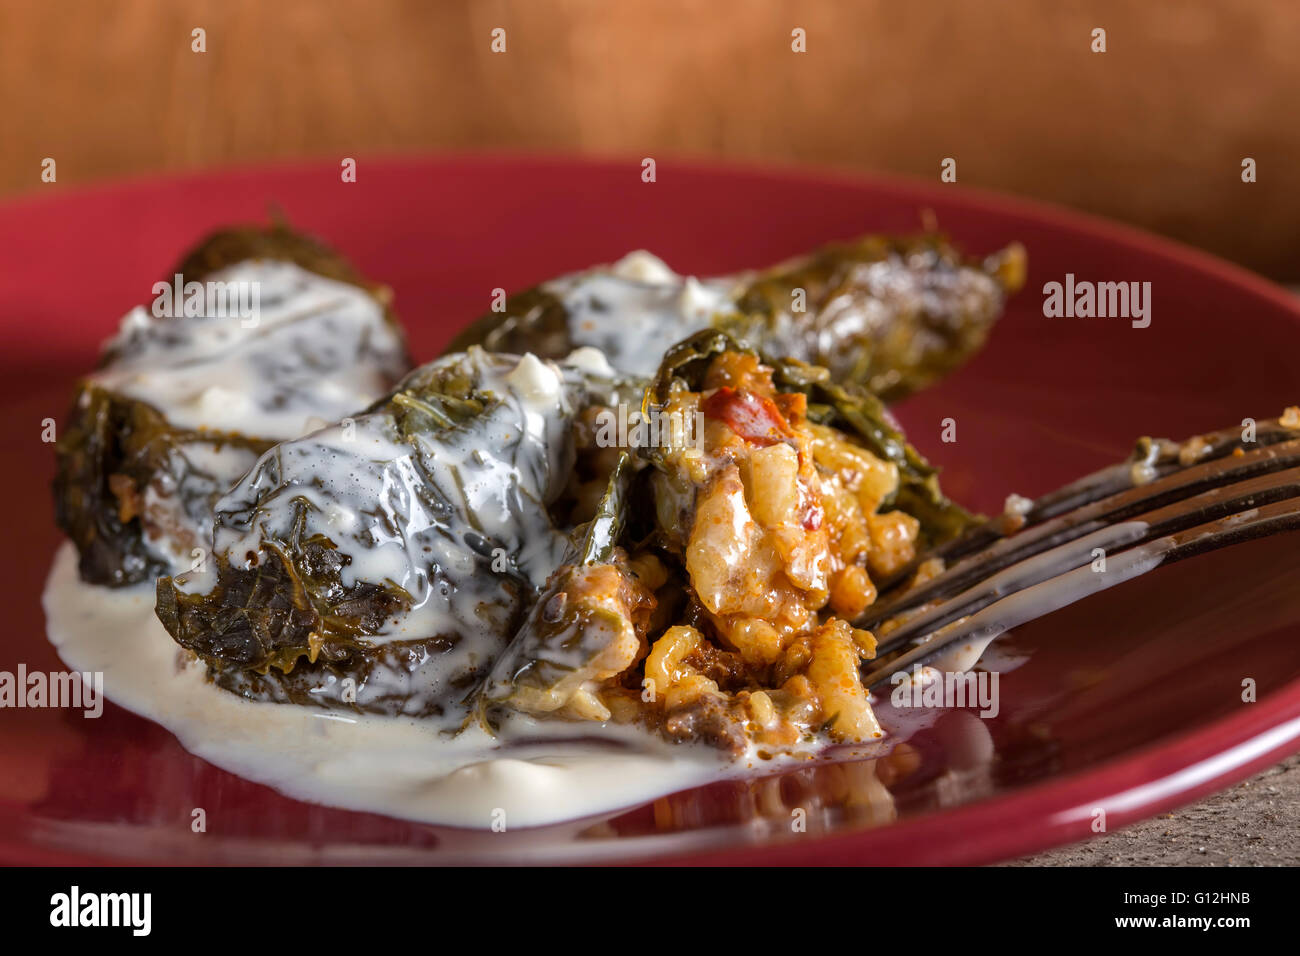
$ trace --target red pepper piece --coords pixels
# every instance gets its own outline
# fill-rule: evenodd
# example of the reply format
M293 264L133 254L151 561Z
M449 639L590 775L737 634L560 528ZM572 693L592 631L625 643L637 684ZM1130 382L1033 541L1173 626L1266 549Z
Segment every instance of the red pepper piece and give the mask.
M739 436L752 443L762 446L775 444L793 436L790 426L774 402L770 399L748 391L740 391L724 385L702 401L701 406L705 416L725 423Z

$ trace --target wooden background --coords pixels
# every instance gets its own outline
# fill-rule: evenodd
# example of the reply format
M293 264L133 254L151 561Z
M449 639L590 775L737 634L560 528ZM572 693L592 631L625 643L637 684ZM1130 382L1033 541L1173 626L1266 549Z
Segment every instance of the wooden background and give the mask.
M1032 0L850 0L795 3L786 0L70 0L4 0L0 5L0 196L132 175L304 156L341 157L456 149L573 151L629 157L722 156L746 161L817 164L937 177L943 157L956 158L959 182L1047 199L1134 223L1188 241L1282 279L1300 280L1300 191L1295 184L1300 146L1300 2L1289 0L1151 0L1139 3ZM1248 155L1258 162L1258 183L1241 183L1241 160ZM58 183L39 182L44 157L57 160ZM1107 53L1090 52L1092 28L1107 29ZM507 53L488 49L494 27L507 29ZM807 30L807 53L791 52L792 28ZM206 29L207 53L191 52L191 30Z

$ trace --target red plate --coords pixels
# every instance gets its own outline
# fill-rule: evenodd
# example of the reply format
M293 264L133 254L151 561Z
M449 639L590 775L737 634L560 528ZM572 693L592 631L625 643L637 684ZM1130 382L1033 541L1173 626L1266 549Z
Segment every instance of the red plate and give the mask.
M41 440L43 418L64 418L76 376L92 366L99 344L186 247L214 226L262 218L276 205L295 223L335 243L368 274L392 284L417 357L432 358L458 327L487 308L495 287L514 289L645 246L681 271L708 273L770 263L823 242L868 231L914 231L925 209L968 250L981 253L1018 239L1030 250L1030 277L981 357L947 381L897 409L916 444L944 467L949 493L982 509L998 509L1009 492L1033 496L1124 456L1139 433L1176 437L1276 414L1299 401L1300 310L1283 290L1221 261L1127 229L1062 211L934 184L660 163L657 183L641 183L639 163L474 157L361 163L357 183L343 184L336 163L259 169L69 192L55 186L0 211L0 333L4 339L3 497L10 543L0 554L9 621L0 670L60 668L46 637L38 597L57 542L48 489L53 453ZM722 783L595 820L503 834L457 831L302 803L223 772L186 753L166 730L112 706L97 721L54 710L0 710L0 858L26 862L440 862L670 859L714 862L979 863L1088 837L1101 809L1109 830L1194 799L1300 749L1300 571L1289 535L1175 565L1016 631L1008 643L1029 661L1002 678L1000 715L984 722L952 713L911 742L912 752L877 768L889 785L889 801L833 764L750 784ZM1139 330L1123 319L1045 318L1041 288L1068 273L1080 280L1151 282L1152 325ZM190 833L193 807L207 810L208 833ZM957 420L957 442L939 442L944 418ZM1257 702L1241 701L1246 677L1258 685Z

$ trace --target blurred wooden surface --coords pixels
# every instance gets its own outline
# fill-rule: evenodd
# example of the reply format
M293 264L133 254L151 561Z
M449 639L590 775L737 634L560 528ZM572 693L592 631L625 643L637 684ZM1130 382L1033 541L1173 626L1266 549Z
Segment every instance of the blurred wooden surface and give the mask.
M892 171L937 179L943 157L955 157L959 182L1038 197L1132 222L1193 243L1282 279L1300 280L1300 191L1295 180L1300 152L1300 4L1290 0L1194 0L1141 3L929 0L796 3L789 0L516 0L3 0L0 17L0 193L59 188L109 177L304 156L347 156L473 148L591 152L639 157L712 156ZM1258 162L1258 183L1241 182L1241 161L1249 155ZM58 183L39 182L44 157L57 161ZM1108 52L1091 53L1091 30L1106 29ZM507 52L490 52L491 30L506 29ZM191 52L191 30L206 29L207 53ZM795 26L807 31L807 53L790 51Z

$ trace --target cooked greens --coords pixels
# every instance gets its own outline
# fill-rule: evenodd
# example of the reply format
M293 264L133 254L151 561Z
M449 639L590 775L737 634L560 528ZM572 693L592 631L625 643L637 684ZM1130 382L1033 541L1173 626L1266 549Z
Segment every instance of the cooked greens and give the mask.
M614 266L562 277L509 297L503 311L486 314L458 336L448 349L453 352L477 343L491 350L559 357L584 344L602 349L616 368L647 378L655 374L658 358L669 344L709 327L727 332L771 361L793 358L828 368L835 382L863 384L885 401L895 401L930 384L967 360L982 346L1007 297L1024 283L1024 249L1014 244L980 262L966 260L942 236L926 235L912 238L870 237L834 245L766 271L705 280L681 277L648 253L634 253Z
M207 545L211 506L274 442L299 435L313 419L333 421L384 394L410 366L401 330L387 308L388 292L361 279L342 258L313 239L279 225L267 229L245 228L216 232L183 259L159 287L167 294L167 307L133 309L106 348L101 367L84 381L57 447L58 469L54 484L57 522L79 548L82 578L95 584L126 585L183 569L200 558ZM196 290L202 309L170 299L171 288Z
M54 486L56 522L78 548L80 576L89 583L123 586L150 579L201 558L211 518L211 503L247 470L271 443L236 434L212 434L174 427L160 410L87 381L82 387L69 425L64 430L57 445L58 465Z
M506 713L606 720L620 700L624 717L633 709L652 630L676 624L685 613L698 651L745 687L779 662L728 649L727 627L752 636L758 625L713 608L695 565L706 497L716 503L726 481L741 487L730 452L718 447L692 466L682 447L635 444L603 448L593 416L621 403L653 416L684 394L692 407L710 408L719 361L769 388L793 421L834 427L891 473L889 498L869 505L921 525L927 537L939 541L974 519L941 495L933 471L903 438L878 400L859 388L829 384L829 372L792 359L769 368L723 332L704 330L669 350L653 382L621 378L591 349L556 363L471 349L420 368L367 412L272 448L216 506L211 558L204 566L157 582L157 615L174 639L205 661L215 682L248 698L419 716L452 733L477 714L494 728ZM676 740L702 736L737 747L737 703L691 697L688 704L644 711ZM793 518L780 539L802 548L827 546L811 463L813 433L803 430L784 451L801 456L803 517ZM849 630L813 630L840 558L834 557L801 586L812 596L789 633L834 656L852 652ZM566 521L576 474L610 457L604 493L576 528ZM768 568L790 601L805 600L784 573ZM760 440L741 457L763 458ZM852 561L866 567L861 542Z
M752 744L786 749L823 732L846 743L879 736L856 666L874 652L874 636L854 626L882 582L907 573L919 547L948 539L977 520L942 495L934 471L904 437L884 405L946 373L978 349L1008 294L1023 282L1023 255L1016 245L980 263L966 262L941 238L859 239L766 271L703 281L680 277L647 253L523 292L459 338L460 349L412 372L385 294L322 246L281 228L220 232L182 260L173 286L178 312L135 310L84 387L59 449L58 517L80 549L85 579L121 585L156 577L156 615L176 643L205 664L212 682L247 699L416 717L449 734L471 725L531 733L539 717L635 723L677 741L701 740L737 755ZM253 314L217 309L248 286L255 290ZM189 289L207 283L226 295L192 308Z
M494 355L475 348L422 367L368 412L272 449L216 507L212 562L201 570L158 581L158 617L176 640L208 662L219 681L256 696L445 718L451 728L465 715L465 689L482 678L565 553L569 540L547 511L569 481L574 459L572 432L575 415L592 402L611 400L619 383L602 363L554 365L534 358Z
M508 647L501 653L481 691L479 703L484 717L491 725L497 708L507 707L538 716L562 711L604 721L610 712L588 688L628 669L643 651L645 631L656 600L628 566L626 553L616 544L624 530L632 462L629 453L622 454L595 516L577 537L565 561L549 579Z

